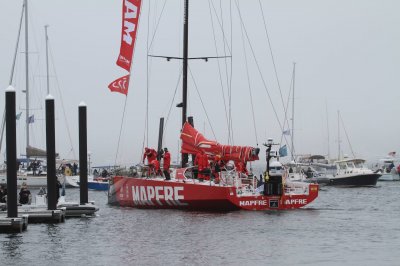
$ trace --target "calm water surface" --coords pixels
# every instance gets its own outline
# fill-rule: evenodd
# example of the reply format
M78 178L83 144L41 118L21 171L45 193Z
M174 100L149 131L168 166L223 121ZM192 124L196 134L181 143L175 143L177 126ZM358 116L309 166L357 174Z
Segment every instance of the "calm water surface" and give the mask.
M380 182L376 188L344 188L324 187L316 201L303 209L279 212L263 212L241 211L222 213L211 213L168 210L143 210L108 206L105 192L89 192L89 200L95 200L100 209L96 218L69 219L63 224L50 225L42 224L30 224L27 231L21 234L0 235L0 265L171 265L342 265L400 265L400 182ZM67 194L68 199L79 200L79 189L68 189Z

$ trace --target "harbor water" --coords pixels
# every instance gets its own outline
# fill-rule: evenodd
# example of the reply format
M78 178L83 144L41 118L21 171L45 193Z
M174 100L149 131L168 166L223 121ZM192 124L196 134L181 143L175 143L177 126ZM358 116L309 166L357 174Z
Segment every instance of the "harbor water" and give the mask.
M222 213L216 213L170 210L147 210L111 207L107 205L107 194L103 192L89 191L89 200L95 200L100 209L96 218L67 219L65 223L52 225L46 224L30 224L27 231L20 234L0 234L0 265L400 265L400 182L378 182L377 187L347 188L323 187L316 201L302 209L289 211L269 212L238 211ZM79 189L67 189L67 198L79 201Z

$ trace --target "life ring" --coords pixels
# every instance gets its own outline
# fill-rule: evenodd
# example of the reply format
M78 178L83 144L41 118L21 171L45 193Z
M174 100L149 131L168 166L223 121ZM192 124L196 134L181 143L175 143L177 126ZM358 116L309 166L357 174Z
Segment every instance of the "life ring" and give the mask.
M71 169L70 168L66 168L64 172L65 176L71 176L72 174Z

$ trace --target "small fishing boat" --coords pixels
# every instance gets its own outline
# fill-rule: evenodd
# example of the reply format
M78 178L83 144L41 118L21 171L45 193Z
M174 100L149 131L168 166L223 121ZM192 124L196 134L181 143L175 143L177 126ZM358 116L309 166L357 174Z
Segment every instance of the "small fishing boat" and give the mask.
M109 178L106 178L99 177L89 180L88 178L88 189L102 191L107 191L109 188Z
M375 172L381 174L381 177L377 180L380 181L399 181L400 179L400 174L398 171L399 168L396 168L396 164L398 167L400 159L393 156L396 154L393 152L394 153L389 153L389 154L386 158L380 159L378 163L375 168Z

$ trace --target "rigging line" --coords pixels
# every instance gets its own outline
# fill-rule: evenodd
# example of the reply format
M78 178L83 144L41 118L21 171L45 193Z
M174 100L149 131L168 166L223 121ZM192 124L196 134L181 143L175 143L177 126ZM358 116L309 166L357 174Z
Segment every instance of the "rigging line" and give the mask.
M149 50L152 48L153 42L155 38L156 32L157 34L158 27L160 22L165 8L166 2L166 0L164 0L164 3L159 17L155 28L150 43L148 51ZM149 8L150 10L150 1L149 3ZM149 10L149 15L150 15L150 11Z
M118 164L117 163L117 155L118 157L120 143L122 132L124 121L125 114L126 110L127 100L128 96L126 96L125 99L123 112L122 117L120 129L117 145L117 148L115 158L114 165Z
M39 50L37 51L42 51L41 47L45 47L44 42L42 38L40 38L41 41L39 42L36 36L37 36L36 31L37 31L34 22L33 24L32 14L37 14L39 13L35 11L36 6L32 5L32 1L30 1L30 8L31 12L28 13L29 24L33 34L30 34L33 38L35 48ZM39 66L42 54L38 53L37 62L36 61L36 66L35 68L30 66L30 69L34 69L32 72L31 81L32 79L32 86L30 86L30 89L39 88L41 95L43 94L41 80L40 78L37 86L35 79L35 78L40 71L40 70ZM41 102L42 98L38 94L34 94L32 95L36 97L36 103ZM33 65L33 60L29 62ZM42 108L42 103L38 105ZM43 136L44 134L44 128L42 128L43 132ZM38 43L42 44L39 47ZM33 53L37 53L37 52L30 52Z
M63 114L66 124L67 132L73 155L74 158L77 158L75 152L73 145L70 129L66 114L64 104L62 95L62 91L60 88L57 72L55 66L53 54L51 46L49 40L50 56L53 67L56 82L58 91L60 95L60 99L62 108Z
M145 127L145 138L147 148L148 146L148 137L149 131L148 133L149 107L149 92L150 88L149 71L149 58L147 55L146 60L146 100ZM149 4L147 20L147 37L146 42L147 50L147 54L149 54L150 48L149 44L150 28L150 23L151 5L151 1L149 1Z
M231 87L229 87L228 80L227 78L227 83L228 89L227 87L228 93L228 108L227 112L228 120L228 143L229 145L232 141L233 143L233 132L232 128L233 128L231 124L232 124L231 111ZM218 15L215 7L212 1L211 3L216 19L218 22L221 29L222 34L223 38L224 51L225 51L225 47L228 46L228 49L231 54L232 54L232 52L230 48L227 44L227 42L224 29L223 28L223 22L221 23L222 22L218 19ZM223 20L222 15L221 18ZM227 71L226 74L227 76Z
M229 6L230 24L230 37L231 53L231 57L230 72L229 83L228 87L231 92L232 90L232 86L233 68L233 29L232 4L232 0L229 1ZM233 135L233 131L232 118L231 121L231 135L232 143L234 142Z
M166 130L169 119L173 104L179 85L183 70L184 69L181 69L179 75L175 89L173 97L171 101L171 104L169 109L168 114L166 118L164 128L164 133ZM163 134L162 143L164 143L165 134Z
M283 130L281 122L279 120L275 106L273 103L272 99L267 87L266 82L262 74L258 61L253 48L251 44L250 39L246 30L246 27L244 26L244 22L242 18L240 10L238 6L237 0L235 2L237 7L240 20L241 24L243 24L244 31L250 47L255 62L263 84L266 91L273 110L279 126L281 131ZM287 141L285 136L285 141Z
M145 119L145 123L144 127L145 129L143 135L142 150L143 153L145 145L146 138L145 134L146 135L147 122ZM140 159L140 163L142 159L142 158L141 156ZM141 155L142 157L142 152ZM147 144L146 146L148 146Z
M230 86L228 72L227 60L226 56L224 61L225 65L225 68L226 80L229 98L229 108L230 112L229 115L229 119L230 123L232 122L231 111L231 100L232 90ZM221 30L223 33L223 35L225 35L224 26L224 19L222 5L222 1L220 0L220 7L221 25ZM225 55L226 53L226 49L227 43L223 42L223 49ZM233 134L231 128L228 130L228 134L231 135ZM232 141L234 140L232 139L231 139Z
M283 131L285 128L286 124L289 125L289 122L287 118L288 111L289 101L291 95L292 89L293 80L293 76L292 74L291 78L289 90L289 92L285 107L285 114L283 124ZM282 130L282 132L280 142L281 143L282 143L283 137L284 135ZM287 142L286 144L288 144ZM281 146L282 148L282 145ZM291 148L290 149L291 151Z
M21 16L20 21L19 28L17 36L16 46L13 59L13 63L11 68L11 72L9 82L9 86L10 84L11 86L14 75L15 66L16 60L19 44L20 35L22 26L23 16L25 8L25 5L23 4Z
M284 108L284 102L282 94L282 92L278 76L275 60L272 49L272 47L269 36L266 24L266 21L264 13L262 6L261 1L259 0L260 11L262 15L264 26L265 31L267 38L269 48L272 61L276 78L279 90L282 103L282 104Z
M256 126L254 109L253 102L250 77L248 66L248 62L246 49L245 42L243 35L243 27L241 27L242 38L243 52L244 52L245 64L247 79L249 92L250 96L250 100L252 113L253 122L255 138L258 147L258 142L257 131Z
M217 140L214 130L211 124L211 122L209 118L208 114L203 101L202 99L196 83L192 72L190 67L188 67L189 69L190 74L192 78L193 82L195 86L196 91L198 95L204 111L206 115L209 125L213 134L215 140Z
M346 137L347 140L351 151L354 158L355 158L355 154L354 152L348 136L347 131L344 124L341 114L339 113L340 120L342 124Z
M25 7L24 3L22 6L22 10L20 20L19 29L18 31L16 44L11 71L9 82L10 87L11 86L14 75L15 66L17 55L19 43L20 36L22 25L23 18ZM5 127L5 106L4 108L4 113L3 113L0 136L0 152L2 147L3 138Z
M225 31L224 33L223 28L221 22L219 21L217 12L214 5L212 1L210 2L209 2L213 8L214 13L217 21L220 27L222 32L223 42L227 44L227 40L225 35ZM232 54L232 51L230 47L228 46L229 53Z
M220 64L219 60L217 60L218 69L222 95L224 106L225 116L228 129L229 127L229 123L227 107L226 103L225 94L222 76ZM216 39L215 29L214 24L214 20L212 15L211 8L210 0L207 2L209 3L209 7L211 22L213 32L214 44L216 55L219 56L217 44ZM228 93L229 95L229 92Z

